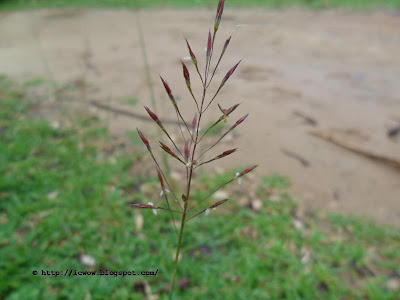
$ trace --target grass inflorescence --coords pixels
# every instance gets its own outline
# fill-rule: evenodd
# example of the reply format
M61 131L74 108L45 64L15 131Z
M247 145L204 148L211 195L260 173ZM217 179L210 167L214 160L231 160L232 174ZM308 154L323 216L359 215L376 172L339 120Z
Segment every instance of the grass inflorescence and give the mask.
M187 48L191 63L192 77L188 68L185 63L181 61L184 81L194 105L194 116L191 122L186 122L181 112L169 83L160 75L161 81L176 114L178 126L184 145L179 145L176 138L172 138L161 120L150 108L144 106L149 116L168 139L170 147L159 141L162 155L166 153L182 164L186 174L186 181L182 180L183 191L178 191L169 184L168 172L162 170L150 142L141 131L137 129L138 134L154 162L161 189L160 195L166 200L163 207L152 202L144 203L131 203L132 207L140 209L151 209L156 216L158 210L168 210L177 236L177 243L171 280L169 298L172 299L178 275L179 260L184 241L184 228L189 221L202 215L207 215L227 202L228 198L214 202L210 202L213 195L220 190L236 180L240 184L243 177L254 170L257 165L244 169L233 176L199 201L195 201L193 195L194 178L197 168L231 156L237 149L229 149L211 158L206 158L205 154L219 144L227 135L233 131L246 120L248 114L244 115L235 122L217 139L205 145L204 138L208 139L207 133L221 122L227 123L227 119L237 108L239 104L230 103L225 109L214 101L240 64L241 60L228 70L218 85L215 93L208 95L209 86L213 82L214 76L229 45L231 36L226 39L216 62L212 62L214 51L214 45L224 10L225 0L219 0L217 8L213 30L209 30L205 49L206 51L204 66L204 72L200 66L200 62L191 47L189 41L185 39ZM221 115L202 135L200 131L201 121L210 105L212 109L219 109ZM193 73L202 82L202 88L197 92L192 90ZM177 226L176 219L180 220Z
M155 223L151 211L128 210L125 205L132 200L146 203L158 195L155 191L159 184L156 176L149 177L131 172L140 168L140 162L133 162L132 155L119 155L104 151L102 146L107 138L102 131L94 130L103 124L89 116L74 120L75 127L71 129L54 128L48 121L31 118L34 104L26 98L23 89L4 77L0 77L0 216L0 299L83 299L142 299L151 295L166 299L173 253L170 249L176 238L168 212L160 212ZM229 204L214 212L215 216L195 218L186 229L185 260L180 266L183 276L178 282L177 296L181 299L322 299L398 299L400 295L398 287L400 271L400 234L397 228L378 226L373 221L335 214L323 219L314 213L299 218L296 204L287 193L288 181L284 176L275 175L260 179L257 194L263 205L256 210L243 199L249 191L236 189ZM32 276L32 270L102 270L154 270L159 268L157 277L104 277L100 276L70 277ZM238 172L241 168L218 174L200 173L197 192L192 195L199 200ZM80 258L83 254L93 257L96 265L90 267L82 265Z

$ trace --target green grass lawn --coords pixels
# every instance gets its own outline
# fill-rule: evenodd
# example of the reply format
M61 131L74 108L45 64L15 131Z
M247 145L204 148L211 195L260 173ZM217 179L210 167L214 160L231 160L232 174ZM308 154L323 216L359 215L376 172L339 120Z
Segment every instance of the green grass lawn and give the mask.
M47 7L51 8L64 7L80 7L113 8L119 8L123 7L130 8L170 6L175 7L215 7L218 0L18 0L0 0L0 10L15 9L26 9ZM316 8L332 8L341 7L357 9L388 8L400 8L400 0L229 0L226 2L228 6L262 6L266 7L299 6L306 6Z
M55 129L47 121L29 118L32 106L20 88L2 76L0 84L0 299L144 299L143 290L147 290L163 299L168 296L164 291L169 282L176 237L167 213L160 213L156 218L151 211L133 210L126 205L129 201L162 203L160 198L148 197L158 186L156 179L138 175L143 162L136 162L140 153L133 151L127 156L104 151L102 145L112 143L101 123L90 117L76 117L71 129ZM176 294L181 299L400 299L400 290L393 285L400 279L400 231L394 228L377 226L371 221L334 214L325 220L313 215L296 223L296 205L287 193L288 180L278 175L261 179L257 193L262 202L262 209L254 210L239 204L240 194L234 192L230 202L207 216L202 216L190 222L186 228L183 246L183 256L178 274L182 288ZM68 269L83 270L160 270L156 277L134 277L74 276L70 277L32 276L33 270L51 270L63 272ZM234 174L234 170L207 178L204 174L196 178L204 189L194 194L195 199L201 199L207 192ZM82 254L90 255L96 262L94 267L84 267L79 259Z

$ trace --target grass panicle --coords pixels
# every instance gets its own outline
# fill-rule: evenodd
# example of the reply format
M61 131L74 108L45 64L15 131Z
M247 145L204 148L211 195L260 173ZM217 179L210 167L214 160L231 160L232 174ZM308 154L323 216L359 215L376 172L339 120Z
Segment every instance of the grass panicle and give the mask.
M186 42L190 57L202 83L202 94L201 98L197 99L192 90L189 71L186 65L182 61L183 74L184 80L196 107L193 120L189 128L179 109L176 101L169 84L160 76L162 83L169 98L175 110L178 121L179 127L184 143L183 154L178 150L177 141L174 141L164 128L158 117L147 107L145 107L149 115L167 135L170 140L181 155L184 161L181 160L167 145L160 143L161 148L167 153L184 164L186 173L186 180L180 208L181 218L173 270L172 275L170 289L170 299L172 299L176 281L178 266L178 260L182 244L184 229L186 222L204 213L208 216L209 210L214 210L229 199L224 199L200 209L189 218L187 218L188 209L194 209L206 202L213 194L195 204L191 196L191 189L193 181L194 171L199 166L210 163L233 154L238 149L233 149L225 151L221 154L211 159L200 161L204 154L220 143L223 138L240 124L247 118L247 114L234 123L222 136L202 153L198 156L198 145L202 139L206 136L210 129L223 120L227 123L227 118L238 106L238 104L232 106L225 110L218 104L219 109L223 114L200 138L199 131L202 119L207 109L211 105L221 89L233 74L239 65L241 61L236 64L227 72L214 96L208 102L206 97L208 88L212 81L223 56L229 44L231 37L228 38L224 44L221 54L211 76L209 78L215 41L222 17L225 1L219 0L216 15L213 34L209 30L206 46L206 58L204 72L204 77L202 77L199 68L197 59L187 39ZM162 172L151 149L148 141L138 129L139 136L149 151L157 167L158 176L163 187ZM150 204L136 204L131 207L147 209L162 209L170 211L173 224L175 225L175 220L172 212L177 211L168 205L168 208L163 208ZM236 179L252 171L256 167L252 167L243 171L237 176L222 185L215 190L217 190ZM181 121L188 130L189 138L185 135L181 127Z

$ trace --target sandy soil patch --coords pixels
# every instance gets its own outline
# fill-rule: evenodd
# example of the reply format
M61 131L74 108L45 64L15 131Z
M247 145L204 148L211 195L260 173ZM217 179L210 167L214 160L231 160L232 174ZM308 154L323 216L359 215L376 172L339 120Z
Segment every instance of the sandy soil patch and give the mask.
M261 164L256 173L260 176L280 173L291 177L293 193L305 211L309 208L371 216L379 222L400 225L400 171L394 167L343 148L310 134L313 130L336 136L341 141L395 160L400 160L400 137L387 138L387 130L400 125L400 16L383 12L363 13L352 13L329 11L319 12L304 10L271 11L259 9L255 10L227 10L216 46L220 48L228 34L234 32L230 47L216 77L216 84L228 69L241 58L245 58L238 71L222 91L218 102L225 106L238 102L243 103L230 121L235 120L247 111L251 115L238 132L240 137L229 140L215 152L235 144L241 149L232 160L221 161L224 168L255 163ZM72 9L0 13L0 69L2 73L24 80L40 76L53 79L62 85L84 78L90 84L84 95L70 102L84 104L92 99L135 113L145 114L141 104L150 105L137 26L137 12L117 10L81 10ZM189 38L198 57L203 57L207 31L213 21L214 11L158 10L140 12L158 105L159 116L173 118L173 111L158 79L158 72L168 79L186 115L194 108L186 89L178 60L187 55L182 34ZM120 135L139 126L151 131L148 123L120 115L113 115L110 125L111 133ZM140 100L136 106L121 104L120 99L133 96ZM108 116L103 110L87 105L86 108L103 117ZM212 121L218 113L213 109L206 120ZM85 66L85 57L89 50L91 67ZM235 30L236 24L249 24Z

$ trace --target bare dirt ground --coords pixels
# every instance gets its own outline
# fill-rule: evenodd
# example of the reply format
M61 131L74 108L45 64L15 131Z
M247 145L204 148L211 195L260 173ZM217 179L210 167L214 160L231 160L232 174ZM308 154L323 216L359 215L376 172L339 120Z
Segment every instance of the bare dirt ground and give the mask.
M224 107L238 102L242 103L230 122L249 112L250 116L233 137L216 151L227 150L235 144L241 149L233 158L220 161L224 168L259 163L256 174L260 176L278 173L288 176L292 183L292 191L304 211L316 208L323 211L372 216L377 222L400 226L400 170L389 163L394 160L400 160L400 138L387 138L387 130L400 125L400 14L386 12L352 13L334 11L284 10L269 11L259 10L226 10L216 46L220 48L228 34L234 32L230 47L217 74L214 90L226 71L241 58L245 58L235 75L224 88L218 101ZM91 85L70 104L84 104L94 99L130 112L145 114L141 104L150 104L142 53L137 27L138 13L129 11L110 10L104 11L71 9L0 13L0 71L22 81L40 76L62 84L83 79ZM194 107L184 85L179 59L187 55L183 34L188 37L199 59L203 59L207 30L213 23L214 11L202 10L154 10L140 13L160 117L171 118L175 115L158 78L158 73L162 74L170 83L186 116ZM139 126L150 132L152 124L124 116L114 114L110 123L111 134L120 135ZM133 96L139 99L138 106L122 105L120 99ZM91 105L82 106L102 117L107 117L108 113ZM332 140L362 153L373 153L371 158L333 144ZM207 119L210 123L219 114L214 106ZM331 141L327 141L309 133L315 131ZM373 155L385 157L387 161L374 159ZM316 124L305 121L304 116L312 118ZM249 25L234 29L237 24ZM191 65L192 79L196 75Z

